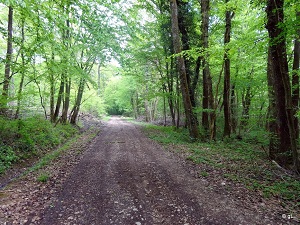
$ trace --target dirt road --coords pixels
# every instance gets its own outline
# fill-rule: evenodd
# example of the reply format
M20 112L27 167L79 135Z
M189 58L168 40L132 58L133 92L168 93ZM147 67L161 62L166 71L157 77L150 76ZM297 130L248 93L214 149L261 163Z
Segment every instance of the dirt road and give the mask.
M265 215L249 209L243 208L242 203L237 200L228 198L216 192L200 180L191 175L182 160L172 153L166 151L160 146L144 136L139 127L114 116L102 129L100 135L96 138L64 184L58 198L45 212L40 223L50 225L57 224L80 224L97 225L120 224L124 225L163 224L171 225L180 224L184 225L213 224L277 224Z

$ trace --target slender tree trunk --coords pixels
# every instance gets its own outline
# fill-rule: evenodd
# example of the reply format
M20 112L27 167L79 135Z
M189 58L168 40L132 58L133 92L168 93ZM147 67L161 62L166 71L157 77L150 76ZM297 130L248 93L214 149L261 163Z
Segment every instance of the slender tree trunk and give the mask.
M11 70L12 57L13 49L12 45L13 39L13 10L12 6L9 6L8 19L8 27L7 48L5 64L5 70L3 86L2 97L0 104L1 104L0 110L0 114L6 115L7 113L7 104L9 87Z
M299 71L300 57L300 28L298 27L297 33L297 37L295 38L294 45L294 58L293 62L292 81L292 104L294 112L297 112L299 109L299 75L300 69ZM299 121L297 116L294 116L294 121L295 133L297 140L299 137ZM297 12L297 21L300 21L300 12Z
M226 13L226 24L224 38L225 51L224 56L224 90L223 94L224 114L224 132L223 136L226 137L230 137L231 133L231 127L230 98L230 68L229 49L228 45L230 41L231 25L231 21L234 14L231 11L227 10ZM228 3L229 0L225 0L225 3Z
M176 124L175 117L176 119L175 110L175 98L176 94L174 94L174 88L173 90L174 83L174 79L173 62L173 58L171 58L171 62L170 69L168 63L166 64L167 72L167 81L169 96L168 95L168 100L170 112L172 119L172 125L175 126L176 126Z
M68 114L70 103L70 99L71 83L71 78L65 77L65 91L64 95L63 108L62 112L61 121L63 124L66 124L68 119Z
M25 34L24 30L25 22L24 16L22 13L21 28L21 38L22 36L21 43L21 62L22 66L21 71L21 80L19 86L17 98L17 107L15 115L15 119L18 119L19 117L20 110L21 104L21 97L24 83L25 73L25 59L24 50Z
M231 117L231 129L233 134L236 134L236 131L238 122L237 105L237 100L235 87L236 87L234 83L231 87L230 103Z
M54 61L54 53L52 52L51 60L50 75L50 118L51 122L55 122L54 114L55 110L54 108L55 102L54 98L55 92L55 82L54 73L52 69L52 64Z
M61 77L61 81L59 90L58 94L57 101L54 114L53 118L53 122L56 122L58 118L61 105L63 97L64 90L65 84L64 76L62 73Z
M65 90L63 104L62 114L61 119L61 123L66 124L68 119L68 113L70 104L70 100L71 82L71 77L69 77L69 74L67 70L66 71L65 69L63 79L64 77ZM68 2L66 6L66 14L68 18L66 21L66 28L64 31L63 40L66 50L69 50L70 48L71 41L70 40L71 37L70 32L70 20L69 16L70 6L70 2ZM64 60L64 64L65 62L67 67L71 66L68 64L70 64L68 60Z
M177 73L176 80L176 99L177 97L176 104L176 111L177 115L176 124L176 128L179 129L180 125L180 111L181 107L180 103L181 101L180 96L181 98L180 93L180 87L178 74Z
M45 119L47 119L47 112L44 102L43 94L38 80L37 79L36 61L36 56L33 56L33 63L32 68L33 66L34 83L35 83L38 89L39 96L40 100L40 103L43 109L44 113Z
M189 131L190 137L195 140L199 138L199 133L196 114L194 114L190 96L186 71L184 59L182 56L177 56L177 65L179 73L180 79L181 90L182 94L184 107L186 116L187 123ZM178 12L176 0L170 0L171 15L172 21L172 34L174 50L175 54L181 53L182 51L181 43L180 38L180 34L178 24Z
M250 115L249 116L251 101L251 88L252 87L248 86L245 91L245 92L242 97L242 103L243 107L242 116L241 126L244 128L246 128L248 125L248 123Z
M82 99L83 94L84 92L85 80L83 77L80 81L80 82L77 95L74 107L73 107L71 116L70 121L71 124L76 124L77 119L79 112Z
M145 114L145 120L146 122L150 122L150 115L149 102L147 98L148 94L148 83L146 82L145 86L146 84L145 98L144 102Z
M166 101L165 90L163 89L164 90L163 93L163 111L164 125L165 127L167 124L167 120L166 105Z
M286 35L284 29L284 14L283 10L284 0L268 0L266 9L267 17L267 27L270 39L269 44L271 60L272 60L272 69L274 81L274 87L277 110L277 118L279 126L279 146L280 152L288 152L292 153L293 166L294 170L300 172L299 154L297 151L296 134L294 126L294 116L295 114L292 105L292 100L290 82L288 71L288 66L286 48ZM283 166L288 166L289 162L284 159ZM286 157L285 154L281 157Z
M98 96L102 95L101 94L101 65L100 61L98 65L97 76L98 74L97 79L97 89L98 87L97 92Z
M215 94L212 106L213 110L213 111L211 115L210 128L210 140L216 140L216 127L217 111L219 103L218 98L219 93L219 89L221 82L222 75L224 70L224 62L223 62L220 73L219 74L218 81L216 85Z

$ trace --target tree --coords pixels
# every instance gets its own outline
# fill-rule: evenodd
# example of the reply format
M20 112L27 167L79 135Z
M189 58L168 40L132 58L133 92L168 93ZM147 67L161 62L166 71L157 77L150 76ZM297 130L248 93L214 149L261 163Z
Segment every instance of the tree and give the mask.
M299 109L299 96L300 98L299 91L299 85L300 59L300 27L298 23L298 28L296 31L296 36L294 42L294 52L292 72L292 104L294 112L297 112ZM297 140L299 137L299 121L297 116L294 116L294 123L295 133ZM296 21L300 21L300 11L296 11Z
M193 11L191 10L190 3L185 1L179 0L177 0L178 16L178 24L180 33L182 49L185 53L183 55L184 60L185 64L187 84L188 84L188 89L191 101L192 107L196 108L196 91L199 78L199 70L194 72L192 68L193 68L193 64L192 59L188 54L186 54L187 51L191 50L192 41L192 37L195 32L194 30ZM200 68L200 57L197 61L197 63L196 67Z
M212 80L210 72L209 63L209 40L208 42L209 34L209 21L210 1L208 0L200 0L201 8L201 14L202 18L201 29L201 38L203 49L202 65L203 67L203 96L202 105L203 109L202 116L202 125L206 133L210 128L211 139L215 139L216 132L215 129L215 122L213 118L215 118L214 112L207 112L214 108L214 104L212 84ZM211 126L209 120L209 114L210 116Z
M7 105L8 97L9 85L11 77L11 67L12 61L13 45L12 47L13 39L13 8L11 5L7 8L9 8L8 14L8 18L7 37L7 48L5 64L5 71L3 85L2 98L0 104L1 104L0 109L0 114L6 115L7 113Z
M25 39L25 19L24 12L21 12L21 17L22 15L21 22L21 44L20 48L21 54L21 67L22 65L21 72L21 81L20 81L18 93L17 98L17 107L15 115L15 119L18 119L19 117L21 101L21 97L24 84L25 74L25 63L26 65L25 58L25 45L24 47Z
M170 0L171 17L172 25L172 34L174 50L175 54L177 54L176 59L177 57L177 68L179 73L180 79L181 92L183 97L183 102L187 124L187 126L189 130L190 137L193 139L197 139L200 137L198 128L197 119L195 113L194 114L190 96L189 91L187 76L186 72L185 63L183 56L181 55L182 51L179 28L178 23L178 10L176 0Z
M224 132L223 136L226 137L230 137L231 131L231 126L230 95L230 86L231 88L230 81L230 62L229 49L228 45L230 42L231 26L231 22L234 15L234 12L230 12L232 11L228 9L226 9L226 17L225 22L226 20L225 26L224 43L225 47L224 60L224 86L223 95L224 115ZM230 1L229 0L225 0L225 4L226 4Z
M276 118L279 130L278 145L279 154L277 156L276 160L282 165L286 167L290 164L289 159L292 158L293 170L300 172L300 164L298 156L296 138L296 134L294 124L294 111L292 107L292 101L290 81L288 67L286 48L286 34L284 30L284 0L268 0L266 9L267 17L267 22L266 27L268 31L269 37L270 64L272 68L273 87L275 94L276 105L277 113Z

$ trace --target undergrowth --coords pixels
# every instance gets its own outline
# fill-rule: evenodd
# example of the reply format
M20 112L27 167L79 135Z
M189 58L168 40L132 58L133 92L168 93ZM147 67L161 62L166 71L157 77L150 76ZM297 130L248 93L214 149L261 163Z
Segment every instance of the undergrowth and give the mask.
M300 178L287 173L279 168L270 161L266 153L262 147L262 143L255 142L251 136L249 142L233 139L228 139L224 141L209 142L203 143L197 142L193 143L187 138L189 133L185 130L177 130L172 127L165 127L148 124L144 125L144 130L149 137L167 146L171 146L174 151L186 151L187 155L187 160L190 160L197 164L201 164L214 170L221 170L224 177L231 180L242 183L248 188L260 192L266 198L274 197L281 200L282 204L292 210L296 211L300 209ZM203 171L199 173L203 177L209 176L209 173Z
M53 124L41 117L37 116L36 117L14 120L10 120L1 116L0 119L0 174L2 173L14 163L19 160L28 158L34 155L40 155L45 152L55 147L64 142L78 132L73 126L69 125L64 125L58 124L55 128Z

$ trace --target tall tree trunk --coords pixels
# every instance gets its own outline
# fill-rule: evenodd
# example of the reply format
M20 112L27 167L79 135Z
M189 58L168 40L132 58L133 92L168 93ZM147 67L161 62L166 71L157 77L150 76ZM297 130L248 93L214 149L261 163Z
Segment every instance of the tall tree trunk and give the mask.
M299 75L300 69L299 71L300 57L300 29L298 26L297 35L294 42L294 57L293 62L292 81L292 105L295 113L296 112L299 110ZM295 133L297 140L299 137L299 124L298 117L296 116L294 116L294 121ZM300 12L297 12L297 17L296 15L297 21L300 21Z
M189 3L185 1L181 0L177 0L178 18L178 23L179 31L181 34L181 41L182 45L181 46L182 50L187 51L185 50L190 50L190 40L188 28L192 25L189 22L190 18L191 14L188 7ZM186 73L187 84L192 106L196 108L196 98L195 94L199 78L199 73L193 73L191 62L186 56L183 56L184 61L185 65Z
M267 17L267 23L266 27L268 31L270 39L269 44L271 60L272 60L272 69L274 81L274 87L277 110L277 118L279 126L279 146L280 152L288 152L292 153L293 166L294 170L300 172L300 164L297 150L296 135L294 125L294 111L292 105L292 100L290 82L288 71L288 66L286 48L286 35L284 29L284 12L283 10L284 0L268 0L266 9ZM288 166L289 162L284 159L283 166ZM286 157L284 153L283 157Z
M225 50L224 57L224 89L223 94L224 114L224 132L223 136L226 137L230 137L231 133L231 127L230 98L230 68L229 49L228 44L230 43L231 23L232 18L234 14L230 10L226 10L226 21L224 39ZM225 0L226 5L229 1L230 0Z
M11 70L12 55L13 51L12 45L13 39L13 10L12 6L9 6L8 19L8 26L7 35L8 33L7 42L7 50L5 64L5 71L3 85L2 98L0 104L1 104L0 109L0 114L6 115L7 113L7 104L9 87Z
M65 89L63 104L62 114L61 119L61 123L66 124L68 119L68 114L70 102L71 81L71 77L69 77L69 73L68 73L67 69L65 69L63 79L64 79ZM66 9L66 14L68 18L66 21L66 28L64 31L63 38L63 42L65 47L67 51L70 49L70 17L69 13L70 9L70 2L67 2ZM66 64L65 66L69 67L70 62L69 64L68 58L67 60L63 60Z
M171 59L171 63L170 67L168 63L166 63L167 73L167 83L169 96L168 94L168 100L169 108L172 119L172 125L175 126L176 126L176 122L175 120L176 116L175 109L175 98L176 94L174 94L174 88L173 90L174 84L174 74L173 67L174 61L172 57Z
M15 119L17 119L19 118L19 114L21 105L21 97L24 83L25 73L25 59L24 50L25 34L24 29L25 23L25 19L23 14L22 13L21 26L21 66L22 64L21 73L21 80L19 86L17 97L17 107L15 115Z
M66 124L68 119L68 114L70 103L70 99L71 83L71 78L65 77L65 91L64 96L63 107L61 119L61 123Z
M238 118L237 109L238 111L237 102L236 91L235 89L236 85L234 84L232 84L231 89L230 101L230 105L231 117L230 115L231 121L231 129L233 134L236 134L236 131L238 122Z
M182 93L183 101L186 117L186 119L189 131L190 137L193 139L198 139L199 137L199 133L197 119L195 114L194 114L190 96L189 91L186 71L184 59L181 55L177 56L177 65L180 78L181 91ZM180 38L180 34L178 24L178 12L176 0L170 0L171 15L172 29L172 34L174 50L175 54L178 54L182 52L182 50Z
M268 115L267 122L268 120L267 126L270 133L269 136L270 136L269 147L269 154L270 158L278 162L282 165L285 164L286 159L283 158L284 152L287 150L283 149L280 149L279 144L279 125L277 119L276 119L278 114L277 109L275 94L275 88L274 90L275 83L273 73L274 75L273 68L272 63L273 63L270 49L269 47L268 54L267 70L268 86L268 94L269 100ZM285 151L281 152L279 152L283 150Z
M55 92L55 83L54 72L52 68L52 64L54 63L54 53L52 52L51 60L50 71L50 118L51 122L55 122L54 114L55 110L54 108L55 102L54 98Z
M176 81L176 111L177 115L176 122L176 128L179 129L180 125L180 118L181 120L180 116L181 106L180 101L181 103L180 88L179 79L179 75L177 72Z
M207 112L207 110L212 109L214 104L213 101L213 96L212 81L210 73L209 62L209 55L208 50L209 44L208 40L209 22L210 0L201 0L200 2L199 0L201 7L201 14L202 18L201 29L202 33L201 38L202 43L204 52L204 55L202 59L203 71L202 70L203 76L203 98L202 105L203 109L202 118L202 123L203 127L207 132L210 127L209 118L209 114L212 118L213 117L212 112Z

